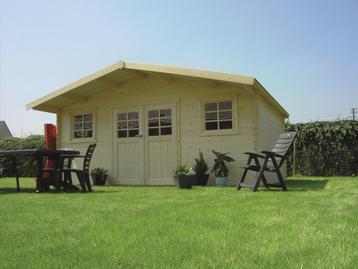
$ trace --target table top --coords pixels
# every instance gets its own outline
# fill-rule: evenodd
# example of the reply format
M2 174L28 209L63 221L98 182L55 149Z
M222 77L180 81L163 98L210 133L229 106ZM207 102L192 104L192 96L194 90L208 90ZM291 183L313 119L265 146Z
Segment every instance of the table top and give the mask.
M19 150L6 150L0 151L0 157L11 157L30 156L36 156L41 155L46 156L63 155L61 154L70 155L76 155L80 154L80 152L76 150L69 150L61 149L57 150L39 149L23 149Z

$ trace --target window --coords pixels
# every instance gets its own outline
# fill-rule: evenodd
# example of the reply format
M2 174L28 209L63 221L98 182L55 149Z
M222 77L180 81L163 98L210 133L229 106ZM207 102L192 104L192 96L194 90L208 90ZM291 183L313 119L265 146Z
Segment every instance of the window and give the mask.
M83 114L81 115L75 115L74 118L73 137L76 138L89 138L93 137L93 115L91 114Z
M218 130L233 129L233 122L232 115L233 117L232 101L219 101L215 102L205 103L204 107L205 119L205 130L209 131L214 130Z
M139 112L129 112L127 113L118 113L117 116L117 137L120 138L133 137L137 137L139 134Z
M171 135L172 133L172 114L171 109L163 109L159 110L152 110L148 111L148 135L151 136L160 136Z

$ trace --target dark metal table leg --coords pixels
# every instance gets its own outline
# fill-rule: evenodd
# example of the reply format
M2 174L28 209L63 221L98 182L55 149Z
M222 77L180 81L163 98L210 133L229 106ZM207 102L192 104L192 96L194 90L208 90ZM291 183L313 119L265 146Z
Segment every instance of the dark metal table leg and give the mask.
M37 157L36 155L37 167L37 173L36 188L36 192L40 192L41 191L41 187L43 184L43 156L39 155Z
M17 167L17 161L16 157L13 157L12 160L13 171L14 171L16 179L17 188L17 192L20 192L19 177Z

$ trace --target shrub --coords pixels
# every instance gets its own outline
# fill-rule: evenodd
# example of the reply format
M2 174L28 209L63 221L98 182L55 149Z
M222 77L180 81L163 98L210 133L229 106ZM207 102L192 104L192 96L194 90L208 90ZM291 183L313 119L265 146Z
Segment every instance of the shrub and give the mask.
M10 150L33 149L44 149L45 145L44 135L32 135L25 138L18 138L12 137L0 138L0 150ZM20 176L25 176L27 177L32 176L36 176L36 171L37 169L36 164L32 158L27 157L18 158L18 172ZM0 158L0 167L7 168L11 168L11 161L7 158ZM5 174L9 174L9 173L5 171Z
M307 123L287 124L286 129L289 131L297 130L298 134L295 144L295 156L291 155L288 161L288 176L294 173L307 176L349 176L358 174L358 122L350 120L339 120L337 121L313 122ZM292 170L295 165L295 171Z

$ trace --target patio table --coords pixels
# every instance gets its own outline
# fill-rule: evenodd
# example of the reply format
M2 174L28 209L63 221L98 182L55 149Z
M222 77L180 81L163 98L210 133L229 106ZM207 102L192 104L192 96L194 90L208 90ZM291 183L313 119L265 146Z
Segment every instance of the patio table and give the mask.
M55 179L54 177L56 191L60 189L61 177L63 166L63 160L62 156L66 156L77 155L81 152L74 150L58 150L36 149L25 149L23 150L10 150L0 151L0 157L9 158L12 160L12 170L14 171L16 179L17 189L18 193L20 191L18 170L17 167L17 161L19 157L31 157L36 161L37 165L37 169L36 192L40 192L43 188L42 187L44 184L44 173L43 169L44 159L46 157L49 159L54 161L54 169Z

